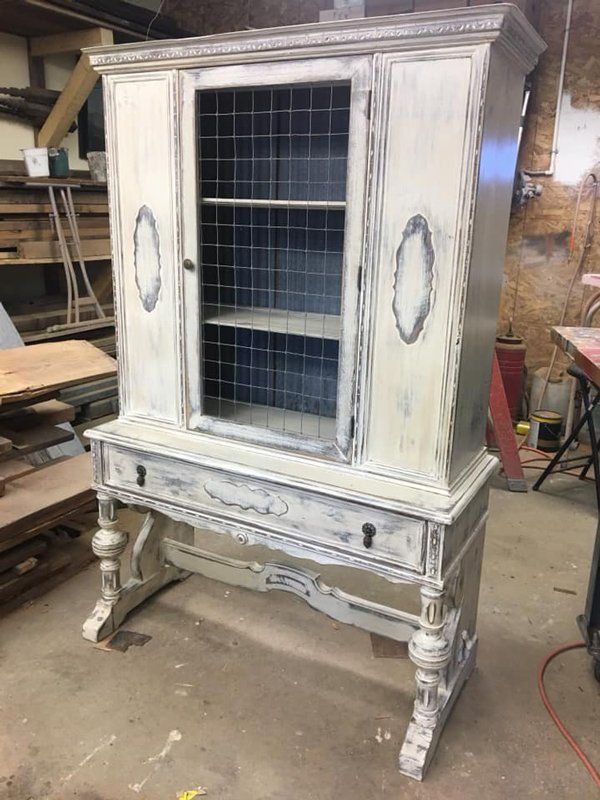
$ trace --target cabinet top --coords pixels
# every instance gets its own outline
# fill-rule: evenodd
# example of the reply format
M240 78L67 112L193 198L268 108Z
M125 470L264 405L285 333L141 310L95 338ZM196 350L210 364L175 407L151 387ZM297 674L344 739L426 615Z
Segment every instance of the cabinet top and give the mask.
M520 11L510 3L475 7L308 24L228 33L183 39L133 43L115 46L103 46L85 49L91 64L100 73L142 71L159 68L188 68L226 63L256 62L320 56L420 49L498 43L526 73L535 66L538 56L545 48L545 43Z

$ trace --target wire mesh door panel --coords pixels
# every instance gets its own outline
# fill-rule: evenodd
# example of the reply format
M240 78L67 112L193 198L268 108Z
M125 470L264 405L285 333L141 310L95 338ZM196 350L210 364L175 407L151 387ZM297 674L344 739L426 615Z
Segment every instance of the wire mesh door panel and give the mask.
M305 84L197 90L195 104L197 146L197 206L201 276L202 409L204 415L240 424L330 442L336 439L346 210L346 189L349 145L351 81L333 81Z

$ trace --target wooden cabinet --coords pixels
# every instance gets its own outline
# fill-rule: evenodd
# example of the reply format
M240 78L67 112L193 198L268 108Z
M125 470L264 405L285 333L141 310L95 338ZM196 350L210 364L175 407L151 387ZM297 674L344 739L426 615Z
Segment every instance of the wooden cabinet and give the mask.
M278 589L294 592L331 616L409 643L409 653L417 668L415 708L399 760L403 772L421 779L450 708L476 661L475 621L489 479L496 463L483 446L494 332L514 171L524 77L544 45L515 7L495 6L238 33L195 39L90 49L91 64L103 74L118 322L121 414L118 420L91 431L95 483L100 499L100 527L93 544L102 563L102 596L83 630L89 640L108 634L146 596L188 570L263 591ZM240 546L259 543L322 564L348 565L421 587L422 615L402 613L324 585L316 572L221 557L197 546L202 528L233 536ZM133 552L132 579L121 587L119 561L128 537L118 527L116 500L149 510Z

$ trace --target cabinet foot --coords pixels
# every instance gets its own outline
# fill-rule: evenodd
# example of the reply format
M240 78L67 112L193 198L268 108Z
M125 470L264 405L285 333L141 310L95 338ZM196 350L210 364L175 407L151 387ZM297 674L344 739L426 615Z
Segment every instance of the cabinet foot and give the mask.
M446 721L457 699L464 684L471 674L475 666L476 658L477 642L475 640L470 646L465 660L456 674L451 685L439 691L439 706L435 717L425 722L415 710L412 715L401 750L399 760L399 768L402 773L417 780L422 780L436 749L437 743L442 732Z
M84 622L82 634L86 640L97 642L115 631L130 611L168 583L185 578L189 573L163 562L161 543L166 536L174 537L174 528L189 528L179 523L174 523L161 516L148 513L136 540L131 557L131 577L123 587L120 579L121 557L128 543L128 533L119 530L114 500L105 495L99 495L99 529L92 539L93 553L100 558L101 582L101 595L89 617Z

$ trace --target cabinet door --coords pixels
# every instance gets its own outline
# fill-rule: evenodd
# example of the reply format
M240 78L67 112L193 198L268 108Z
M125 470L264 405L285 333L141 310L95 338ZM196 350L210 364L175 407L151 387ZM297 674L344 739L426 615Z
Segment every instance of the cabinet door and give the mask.
M174 71L104 76L112 245L118 330L120 412L122 416L153 421L172 426L180 425L182 402L178 345L176 269L177 261L176 159L175 114L176 80Z
M476 183L476 159L483 89L486 72L487 48L465 48L429 52L385 54L382 58L377 108L378 143L375 152L372 216L378 223L371 228L372 240L368 268L371 293L365 337L365 381L363 386L364 440L361 457L367 470L433 485L447 482L453 410L461 342L463 310L469 267L472 208Z
M182 152L183 256L189 269L184 269L185 327L189 427L210 433L326 455L340 459L348 458L352 439L358 306L358 283L362 250L371 60L363 57L225 67L187 72L182 77Z

